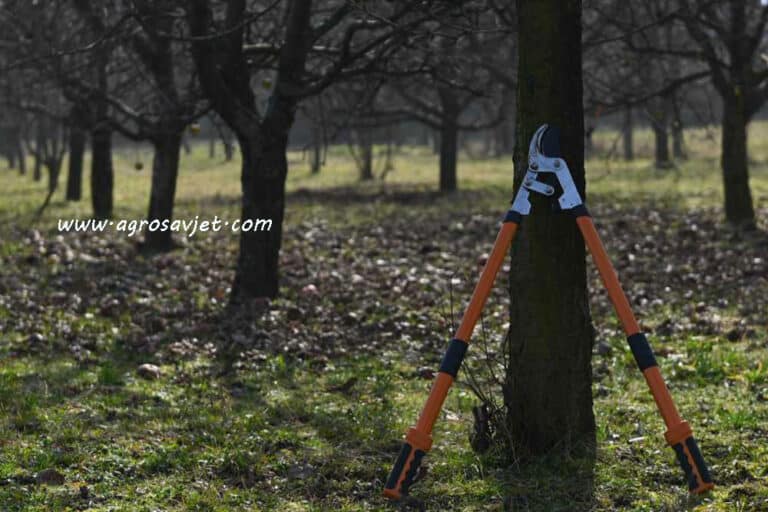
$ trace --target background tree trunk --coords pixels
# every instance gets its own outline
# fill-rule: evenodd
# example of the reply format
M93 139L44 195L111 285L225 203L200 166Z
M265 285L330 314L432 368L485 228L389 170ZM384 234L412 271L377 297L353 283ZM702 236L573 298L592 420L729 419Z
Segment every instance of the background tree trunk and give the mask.
M539 455L582 447L593 454L595 438L595 424L592 408L591 373L591 355L593 335L587 292L584 244L572 215L552 212L551 200L541 197L532 197L533 214L524 220L517 239L513 245L510 281L510 331L507 347L510 361L503 388L507 427L517 456ZM581 195L585 188L584 159L584 120L582 102L580 1L541 0L534 2L517 0L519 22L517 119L515 161L515 182L518 189L527 168L527 154L530 138L538 126L547 123L561 128L562 157L567 161Z
M311 134L312 137L310 163L310 170L311 174L319 174L322 164L322 149L323 145L322 136L322 127L317 123L312 123Z
M43 155L43 146L45 143L45 134L43 133L39 120L38 125L36 130L35 141L34 164L33 175L33 179L36 183L42 180Z
M26 161L26 156L22 142L21 135L17 133L14 141L15 149L17 155L19 166L19 174L25 176L27 168Z
M374 176L373 171L373 129L364 127L357 130L358 146L360 152L359 163L360 181L368 181L373 180Z
M91 171L91 195L94 217L100 219L111 218L113 209L113 192L114 176L112 160L112 133L108 128L96 127L91 133L92 160Z
M458 142L458 119L460 112L458 101L454 92L444 88L440 88L439 93L442 110L442 122L440 132L440 151L439 155L440 187L440 192L451 192L457 190L457 164Z
M655 154L654 163L656 168L661 169L668 168L671 164L669 150L668 133L667 128L660 123L653 123L654 141Z
M286 154L288 134L276 134L262 128L261 133L248 140L240 140L242 156L242 187L243 191L241 220L269 219L273 222L269 231L240 231L240 248L235 279L231 299L233 303L245 302L249 299L261 297L276 297L279 290L279 256L282 239L282 224L285 206L285 181L287 174L287 159Z
M42 161L38 151L36 151L33 156L34 156L33 165L33 181L37 182L42 180Z
M67 179L66 200L71 201L79 201L82 196L82 183L83 165L86 142L86 132L74 122L70 128L69 139L69 167Z
M678 99L676 95L673 95L671 101L671 105L673 114L673 118L671 127L672 133L673 158L683 160L687 158L685 151L684 131L684 127Z
M751 228L755 226L755 217L749 184L747 142L747 125L748 121L742 101L737 97L734 101L725 102L722 125L722 144L721 165L723 173L726 218L728 222L741 227Z
M631 161L634 159L634 154L633 131L634 131L632 109L631 105L627 105L624 110L624 114L622 126L623 151L625 161Z
M148 218L150 222L156 219L162 222L167 219L172 221L182 139L182 133L169 130L153 140L154 151L151 189ZM152 252L170 251L174 247L171 231L151 231L147 230L145 235L144 250Z
M62 163L60 158L56 156L50 156L46 162L46 167L48 171L48 193L53 194L57 190L58 186L59 177Z

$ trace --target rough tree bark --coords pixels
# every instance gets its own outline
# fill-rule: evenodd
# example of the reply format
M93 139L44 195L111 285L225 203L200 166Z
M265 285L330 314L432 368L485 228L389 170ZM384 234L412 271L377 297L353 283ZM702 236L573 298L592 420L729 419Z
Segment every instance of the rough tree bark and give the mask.
M656 168L661 169L668 168L671 164L669 150L668 132L666 128L659 123L654 122L652 126L654 135L654 164Z
M240 248L233 290L232 301L236 303L256 297L275 297L279 290L279 255L282 239L282 228L285 206L285 180L287 176L287 166L286 151L289 131L281 129L268 135L259 130L258 136L246 141L240 140L243 168L241 179L243 194L241 218L255 221L268 219L272 221L271 229L267 231L241 231Z
M311 175L319 174L322 166L322 148L323 144L321 127L316 123L312 123L311 132L312 141L311 145L310 168Z
M152 178L148 218L150 222L154 220L171 222L173 218L173 213L181 147L183 134L179 131L170 130L153 138L152 142L154 151L153 159ZM143 249L151 252L158 251L167 251L173 248L172 232L168 230L160 230L146 231Z
M356 130L357 143L359 154L358 164L360 181L370 181L374 179L373 166L373 152L374 147L373 142L373 131L371 128L363 127Z
M687 155L685 151L684 130L681 108L676 93L672 96L671 104L673 116L671 128L672 132L672 152L675 159L687 160Z
M687 156L684 149L684 136L683 127L680 121L674 120L672 126L672 147L673 149L672 154L675 159L687 159Z
M87 136L86 132L82 127L83 116L77 108L73 108L70 125L69 138L69 166L67 179L66 196L66 201L80 201L82 196L82 180L84 156Z
M176 188L180 159L180 152L183 147L187 155L192 151L185 133L189 112L181 97L177 83L177 76L172 45L169 39L160 35L171 32L173 28L173 22L171 18L161 15L166 6L161 2L136 2L138 11L148 19L143 23L144 32L135 34L132 41L135 50L154 80L163 100L163 107L159 112L155 121L147 123L146 129L154 149L150 198L147 220L151 223L160 223L161 229L146 230L142 250L149 253L169 251L174 247L172 231L161 227L172 222ZM190 127L190 132L194 135L200 132L200 126L195 124Z
M440 128L440 147L439 156L440 192L454 192L457 188L457 163L458 141L458 119L460 112L460 107L458 101L454 92L446 88L440 88L438 91L442 109L442 116Z
M57 190L58 186L59 179L62 161L60 157L56 155L52 155L46 159L45 165L48 171L48 193L53 194Z
M38 122L38 126L36 130L35 141L35 146L33 168L33 179L36 183L42 180L42 169L43 165L42 156L42 148L45 141L45 136Z
M285 182L287 175L287 161L286 154L289 132L293 123L298 99L294 91L299 90L312 34L309 29L312 1L291 1L286 20L286 31L277 66L278 74L268 108L263 117L259 113L251 86L247 62L242 51L243 27L240 21L245 11L245 1L239 0L228 3L226 21L230 32L214 46L202 39L193 42L193 54L203 90L217 112L236 134L242 156L241 184L242 188L242 220L271 220L271 230L241 231L238 261L230 301L234 305L244 304L260 298L277 296L279 289L279 259L285 203ZM192 34L196 36L206 35L213 17L210 6L203 0L190 1L188 13ZM221 63L219 51L225 51L226 59Z
M747 126L749 119L745 111L744 102L737 96L725 101L722 124L722 142L721 165L723 173L726 218L733 224L746 227L753 227L755 217L749 183L747 140Z
M533 214L524 220L518 238L513 245L510 281L510 322L509 341L506 347L510 361L503 388L507 427L517 456L532 456L583 449L592 454L595 438L595 422L592 410L591 374L591 355L593 335L587 292L584 243L572 216L552 211L551 201L541 197L532 197ZM581 58L581 1L540 0L536 2L517 0L519 25L517 119L515 159L515 184L519 187L527 167L527 152L530 138L539 125L548 123L561 128L562 156L567 162L580 193L585 192L584 155L584 120L582 103Z
M108 88L108 73L109 53L107 49L99 49L96 55L96 69L98 89L104 93L92 99L92 112L94 112L94 124L91 131L92 162L91 169L91 197L94 217L100 219L111 218L113 210L113 200L114 172L112 158L112 131L109 126L108 113L108 104L106 98L106 92Z
M17 130L14 140L15 150L18 159L19 169L19 175L26 175L26 156L23 145L21 135Z
M112 159L112 131L102 124L98 124L91 132L92 159L90 185L91 189L91 196L94 218L103 219L111 218L113 209L113 196L114 174Z
M94 218L105 219L112 217L113 200L114 170L112 160L112 135L108 115L109 109L108 98L111 47L105 44L99 44L93 52L93 72L96 91L88 99L88 108L91 115L91 142L92 156L90 182L92 207ZM74 0L74 6L87 22L95 34L99 36L104 35L107 29L98 13L98 7L90 0Z
M669 149L668 116L667 108L668 102L664 99L654 106L651 115L651 126L654 136L654 164L657 169L662 169L669 168L671 164Z

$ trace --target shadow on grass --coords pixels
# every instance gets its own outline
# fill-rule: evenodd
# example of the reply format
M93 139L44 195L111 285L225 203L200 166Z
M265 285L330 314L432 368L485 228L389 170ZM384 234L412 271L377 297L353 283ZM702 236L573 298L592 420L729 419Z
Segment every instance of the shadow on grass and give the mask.
M595 506L595 474L596 460L594 446L575 450L570 453L553 452L544 456L526 457L500 472L497 476L504 493L503 510L511 512L524 511L569 511L576 510L583 511L592 510Z
M294 204L303 205L308 204L347 206L352 205L369 204L373 202L398 205L429 206L436 204L448 205L475 201L487 195L487 191L471 190L460 190L448 193L435 190L422 185L404 184L397 184L385 185L378 184L369 186L362 186L358 185L317 188L300 188L287 192L286 199L289 205ZM216 194L193 200L184 198L177 200L176 205L182 208L202 206L206 208L216 207L239 208L241 201L240 195L226 195Z

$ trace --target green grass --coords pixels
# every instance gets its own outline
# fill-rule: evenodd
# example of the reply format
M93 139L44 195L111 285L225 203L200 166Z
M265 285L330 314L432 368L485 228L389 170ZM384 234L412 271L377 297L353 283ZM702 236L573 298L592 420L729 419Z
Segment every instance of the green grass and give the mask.
M511 194L511 159L460 161L460 194L447 197L430 195L436 184L436 158L427 149L404 147L386 181L360 184L345 148L332 148L321 174L312 177L300 152L291 153L283 297L273 304L275 316L258 325L273 344L258 345L259 331L225 327L220 315L237 247L237 237L200 235L179 252L152 260L129 255L129 246L115 234L105 237L119 258L66 266L48 256L32 265L36 245L28 240L34 211L43 199L46 186L6 173L0 197L0 468L0 511L89 511L386 510L380 491L404 430L416 419L430 382L416 376L418 367L435 365L450 330L452 308L467 294L474 278L473 256L490 247L496 219ZM668 318L691 321L676 332L652 335L653 345L671 354L658 359L683 416L692 424L719 486L704 498L688 497L672 451L663 444L663 425L603 297L592 298L599 338L614 349L606 356L595 355L595 412L598 428L597 461L545 459L525 466L499 466L497 454L474 455L467 441L475 398L463 383L451 392L436 428L427 477L412 492L432 510L719 510L768 510L768 344L763 312L742 313L750 297L734 291L727 306L699 313L686 308L700 300L717 301L721 296L701 297L712 282L685 299L682 289L637 311L644 324L659 328ZM665 172L652 169L648 132L637 133L639 159L629 164L599 156L588 161L589 201L612 216L598 219L613 233L629 231L624 241L641 243L645 226L610 227L639 206L647 206L674 220L662 228L673 241L684 219L699 219L720 235L721 190L716 147L698 130L688 134L690 159ZM184 158L178 187L177 217L211 216L238 217L239 163L210 161L202 143ZM148 155L141 153L145 171L134 171L135 150L124 150L117 159L115 217L142 218L149 191ZM768 124L751 127L752 187L763 230L768 202ZM35 226L48 246L56 245L56 218L89 217L90 209L87 197L76 205L57 198ZM505 290L500 286L485 315L485 342L492 347L503 333ZM428 265L433 273L426 281L414 280L408 293L392 291L390 269L375 260L397 261L420 277ZM632 248L651 270L630 273L637 288L666 278L651 256ZM724 237L711 246L734 251L722 264L734 266L739 253L759 254L759 247ZM37 486L34 474L52 467L67 477L64 486ZM315 300L304 298L298 291L308 282L337 284ZM161 365L162 377L151 382L137 377L136 366L147 361ZM754 332L736 341L726 341L723 331L743 320ZM716 314L724 327L708 334L695 320ZM434 241L438 249L425 255L400 246L413 229L408 248ZM755 276L753 289L759 306L768 294L765 276ZM596 132L597 146L607 151L616 134ZM99 239L82 239L82 251L98 255ZM174 341L195 346L181 354L172 351ZM290 320L291 309L300 308L307 321ZM362 274L370 283L354 286L351 274ZM81 296L81 306L69 305L73 295ZM455 290L445 284L456 274ZM311 348L286 348L304 342ZM376 338L374 349L362 346Z

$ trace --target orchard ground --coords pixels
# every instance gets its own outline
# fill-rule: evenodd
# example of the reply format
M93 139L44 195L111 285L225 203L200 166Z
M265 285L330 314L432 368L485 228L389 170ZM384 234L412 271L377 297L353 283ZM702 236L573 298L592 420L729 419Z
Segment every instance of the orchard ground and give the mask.
M281 294L262 317L229 317L225 305L239 240L229 232L196 236L169 254L144 258L124 233L58 235L57 218L90 217L88 190L81 203L64 203L62 190L37 223L32 220L45 195L45 183L5 170L0 200L0 507L6 511L143 510L382 510L388 507L380 493L405 429L414 421L429 390L429 369L435 369L478 273L478 257L490 248L511 193L511 159L461 159L457 194L437 195L437 159L427 147L401 147L385 182L360 183L346 147L331 147L321 174L312 175L302 152L291 152ZM630 163L598 155L588 160L588 202L684 418L691 423L718 485L711 495L689 498L672 450L663 444L664 427L591 265L591 299L597 339L593 364L598 460L544 459L534 464L500 464L502 453L474 454L468 443L475 397L465 383L491 366L506 331L506 268L497 283L468 357L469 367L449 397L434 433L435 446L426 459L430 471L411 491L430 510L768 510L768 261L768 124L754 123L750 130L751 181L760 231L742 235L723 224L717 131L687 131L689 159L663 171L652 169L650 132L637 132L638 159ZM210 159L202 141L182 161L175 217L239 217L239 163ZM117 156L115 218L142 218L149 197L150 154L127 149ZM616 142L616 133L597 131L596 144L604 156ZM137 370L145 363L156 364L160 372ZM144 171L134 171L136 159L143 159Z

